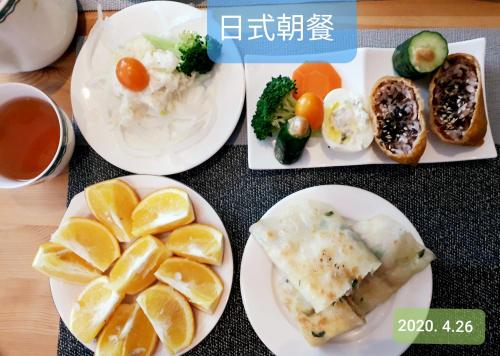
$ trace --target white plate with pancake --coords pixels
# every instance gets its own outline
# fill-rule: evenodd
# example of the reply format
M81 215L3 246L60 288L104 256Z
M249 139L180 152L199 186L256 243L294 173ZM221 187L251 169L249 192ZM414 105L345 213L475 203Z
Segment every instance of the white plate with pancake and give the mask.
M229 238L223 223L217 213L205 199L195 191L187 186L170 178L144 175L132 175L118 178L130 185L141 198L155 191L169 187L175 187L183 190L188 193L195 211L196 221L214 226L224 234L224 249L223 262L221 266L212 266L214 271L220 276L224 289L217 308L213 314L208 314L193 308L195 320L195 335L190 346L182 350L180 354L187 352L196 346L208 335L218 322L227 304L232 284L233 272L233 257ZM65 325L69 325L71 310L79 295L86 286L71 284L50 277L50 286L54 303L59 314ZM64 215L63 220L73 217L90 217L91 213L87 205L84 192L80 192L72 199ZM159 341L154 356L168 355L167 349ZM95 352L96 342L83 344L91 350Z
M264 250L251 235L246 245L242 259L240 281L243 304L251 324L259 337L270 350L277 355L297 356L310 355L398 355L404 352L409 345L395 342L392 338L393 313L396 308L405 307L429 308L432 296L432 273L430 265L415 275L388 300L366 316L366 324L337 337L319 347L310 346L303 337L298 328L278 299L275 290L275 281L278 270L274 266ZM277 203L267 211L264 217L274 216L292 206L309 200L328 203L339 213L346 218L356 220L364 220L382 214L394 219L420 243L423 243L417 230L403 213L388 201L368 191L353 187L337 185L326 185L308 188L290 195Z
M124 56L120 47L146 34L162 37L169 37L185 30L193 31L203 36L206 32L206 12L189 5L170 1L149 1L128 7L116 13L95 25L80 51L73 70L71 85L71 99L74 116L80 130L91 147L104 159L114 165L129 172L141 174L169 175L188 170L204 162L219 150L229 138L238 123L244 102L245 92L245 77L242 63L216 64L210 73L203 96L203 110L209 110L208 118L202 120L199 125L183 131L182 138L179 142L167 139L163 134L165 130L155 129L167 124L163 119L170 119L170 116L156 117L156 121L148 123L134 119L135 133L137 137L131 142L122 137L123 123L117 124L112 118L121 116L112 113L123 106L123 101L119 102L114 92L113 77L118 59ZM190 108L188 113L181 114L177 119L178 124L184 125L179 118L200 116L200 107L191 103L197 95L183 95L175 105ZM234 43L225 44L229 50ZM148 127L148 134L140 135ZM202 87L199 83L191 88ZM149 145L154 146L142 150Z

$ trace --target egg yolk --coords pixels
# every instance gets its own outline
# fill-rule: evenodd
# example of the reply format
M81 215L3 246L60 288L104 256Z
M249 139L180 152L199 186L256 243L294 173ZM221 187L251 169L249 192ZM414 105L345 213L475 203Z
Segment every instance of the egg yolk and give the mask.
M130 57L124 57L118 61L116 68L116 74L117 78L122 85L126 88L132 91L138 92L144 90L148 86L150 78L147 70L145 66L138 60L134 58Z

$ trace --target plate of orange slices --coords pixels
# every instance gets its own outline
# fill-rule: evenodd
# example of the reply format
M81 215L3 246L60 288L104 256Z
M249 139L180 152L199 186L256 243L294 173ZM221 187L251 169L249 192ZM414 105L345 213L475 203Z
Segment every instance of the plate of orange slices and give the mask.
M182 354L193 348L207 336L219 320L227 304L233 277L233 257L227 232L217 213L203 197L187 186L169 178L143 175L133 175L105 181L88 187L72 199L60 225L48 241L40 246L33 262L34 268L50 277L50 285L55 305L63 321L75 337L97 355L157 355Z

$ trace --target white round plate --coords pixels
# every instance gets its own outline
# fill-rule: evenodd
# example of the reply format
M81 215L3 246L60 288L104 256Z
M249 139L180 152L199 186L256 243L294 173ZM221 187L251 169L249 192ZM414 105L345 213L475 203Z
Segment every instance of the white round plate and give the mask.
M216 310L212 315L201 312L193 308L195 319L196 330L192 344L178 355L191 350L206 337L218 322L227 304L232 284L233 272L233 257L229 238L222 221L208 202L200 195L189 187L170 178L142 175L132 175L118 178L129 184L141 198L157 190L168 187L176 187L182 189L188 193L193 205L197 222L209 224L220 230L224 235L224 251L223 262L221 266L211 266L220 277L224 286L224 290ZM71 284L51 278L50 285L53 299L57 310L65 325L69 325L71 309L85 286ZM87 205L84 192L80 192L72 199L64 215L63 220L76 216L81 217L90 217L91 213ZM155 354L157 356L167 356L168 352L159 341ZM95 341L91 343L84 343L90 350L95 351L96 345Z
M380 355L389 356L402 354L409 345L395 343L392 338L392 325L393 311L399 307L416 307L429 308L432 295L432 274L430 266L414 276L394 295L386 302L367 315L365 325L349 332L320 347L310 347L283 308L275 295L273 286L274 268L266 253L251 236L246 245L242 259L240 283L244 308L252 326L259 337L270 350L277 355L297 356L314 355ZM273 215L300 201L311 200L323 201L330 204L345 217L357 220L367 219L379 214L384 214L394 219L404 226L418 241L423 242L416 229L400 210L384 199L370 192L357 188L338 185L325 185L308 188L292 194L275 204L264 216Z
M114 72L114 66L117 47L144 34L152 34L165 37L171 28L192 30L203 35L206 34L206 12L185 4L169 1L148 1L128 7L112 15L93 29L89 38L84 44L79 54L74 67L71 84L71 97L73 112L77 123L83 135L92 148L107 161L116 166L130 172L140 174L169 175L188 170L206 161L222 147L234 130L241 115L245 94L245 77L242 63L228 64L216 64L213 70L210 87L213 91L213 118L201 131L197 131L195 139L178 143L183 146L174 152L168 150L153 156L149 156L124 149L117 136L111 134L110 129L105 123L107 113L103 108L101 95L93 94L91 83L98 81L102 73Z

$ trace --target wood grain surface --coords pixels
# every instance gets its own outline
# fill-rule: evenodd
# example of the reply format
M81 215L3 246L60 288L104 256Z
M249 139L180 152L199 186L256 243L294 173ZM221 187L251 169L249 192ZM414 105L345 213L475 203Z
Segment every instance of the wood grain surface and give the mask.
M67 190L67 170L62 175L48 182L14 191L0 191L0 355L55 355L57 350L58 322L59 318L53 304L47 279L32 269L31 262L37 248L41 243L48 240L51 233L57 226L64 212ZM379 0L377 1L359 1L358 6L358 23L361 28L445 27L500 27L500 1L448 0ZM0 75L0 82L16 81L31 84L41 89L51 96L67 114L72 115L70 99L70 78L75 59L75 44L73 43L64 56L51 66L35 72L12 75ZM78 25L77 35L86 35L96 20L96 12L80 13Z

